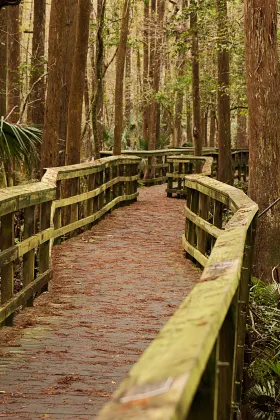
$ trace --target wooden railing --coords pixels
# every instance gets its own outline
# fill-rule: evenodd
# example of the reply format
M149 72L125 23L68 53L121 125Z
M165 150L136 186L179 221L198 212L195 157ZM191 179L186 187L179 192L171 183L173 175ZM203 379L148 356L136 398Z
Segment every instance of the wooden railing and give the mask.
M12 325L14 311L25 306L32 306L35 295L47 290L48 283L52 276L50 257L51 244L52 240L91 227L94 222L121 203L128 204L137 199L138 166L140 161L138 157L125 157L121 156L101 159L90 164L84 164L48 169L40 182L17 187L7 188L0 190L1 242L0 262L1 274L1 291L0 324ZM22 284L22 289L14 294L14 282Z
M183 237L183 245L189 256L204 268L200 281L150 345L122 382L110 402L106 405L97 418L101 420L155 419L198 420L238 420L239 405L241 394L243 372L244 340L248 302L253 237L258 206L247 197L242 191L202 175L191 175L186 177L187 203L185 208L186 220L186 231Z
M178 156L172 156L167 158L168 167L167 180L167 187L166 191L168 197L172 197L174 193L178 196L186 196L187 190L185 186L185 179L186 175L196 173L199 165L199 171L206 176L210 176L212 173L213 157L205 157L186 155L180 155Z
M168 149L148 151L138 150L123 150L121 154L128 156L132 155L141 157L140 172L140 183L146 185L153 185L163 183L167 181L167 172L171 172L168 168L167 158L172 156L181 155L194 155L194 148L190 147L185 148ZM235 181L248 181L248 172L249 154L248 149L232 149L232 168ZM217 175L219 151L215 148L203 148L203 156L209 157L213 157L212 174L215 178ZM102 151L100 156L104 157L113 155L111 151Z

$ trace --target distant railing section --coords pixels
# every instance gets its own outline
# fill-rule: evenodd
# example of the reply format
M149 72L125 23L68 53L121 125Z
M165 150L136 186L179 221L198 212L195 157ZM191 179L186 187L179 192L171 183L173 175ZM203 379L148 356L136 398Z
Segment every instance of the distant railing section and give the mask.
M216 419L223 420L238 420L243 374L244 341L248 303L252 248L258 206L240 190L202 175L188 175L185 181L187 192L187 203L185 207L186 223L186 230L183 236L183 246L189 256L204 268L200 281L150 345L122 382L110 401L99 414L98 420L159 419L194 420Z
M154 185L167 182L167 172L169 172L167 158L172 156L181 155L194 155L194 148L190 147L186 147L184 148L170 149L146 151L142 150L123 150L122 155L130 156L131 155L141 157L140 171L139 176L140 174L139 183L146 185ZM249 165L249 153L248 149L232 149L232 165L233 175L235 182L240 181L246 182L248 179ZM212 174L213 177L217 177L219 152L217 148L203 148L203 156L209 157L213 157ZM112 156L112 151L102 151L101 154L102 157Z
M50 259L51 243L53 239L59 240L66 235L73 234L81 229L89 229L95 221L121 203L128 204L137 199L137 186L140 158L131 156L129 157L122 156L101 159L89 164L82 164L48 169L41 182L15 187L0 189L0 206L1 240L0 247L1 291L0 324L12 325L13 315L20 308L33 305L34 297L47 289L48 283L52 277L52 272Z
M186 196L187 192L185 185L185 181L186 175L195 173L200 172L206 176L211 176L212 172L213 158L211 157L206 157L186 155L181 155L177 156L167 157L168 168L167 179L167 187L166 191L168 197L172 197L174 193L178 196Z

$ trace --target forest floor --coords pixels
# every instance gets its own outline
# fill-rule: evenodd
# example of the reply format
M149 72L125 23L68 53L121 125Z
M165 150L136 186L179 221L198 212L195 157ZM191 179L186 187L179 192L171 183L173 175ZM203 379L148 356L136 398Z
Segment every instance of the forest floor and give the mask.
M165 185L141 189L138 202L130 206L117 209L90 230L54 248L53 256L54 276L48 292L40 296L35 302L34 308L28 308L15 317L15 326L0 329L0 417L7 419L48 419L85 420L92 419L106 402L141 354L192 288L200 276L200 272L184 256L181 246L181 235L184 231L183 200L166 198Z

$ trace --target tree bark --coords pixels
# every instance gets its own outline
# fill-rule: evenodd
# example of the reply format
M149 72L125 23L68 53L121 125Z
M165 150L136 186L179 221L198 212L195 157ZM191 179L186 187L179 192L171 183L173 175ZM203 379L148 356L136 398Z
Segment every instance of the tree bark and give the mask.
M18 120L20 109L20 38L21 40L19 23L20 15L20 11L19 6L14 6L7 9L7 18L8 38L7 65L7 114L10 114L8 120L12 123L16 123Z
M98 27L96 39L96 55L95 68L94 91L94 96L92 106L92 126L93 134L94 138L95 150L94 154L96 159L100 159L100 153L102 142L103 127L102 123L103 111L103 79L104 57L104 45L103 36L105 20L106 0L98 0L97 9L97 17Z
M216 128L216 112L214 108L212 108L210 114L210 128L209 145L211 147L215 147Z
M43 124L44 119L46 84L44 78L40 79L45 71L45 32L46 10L46 0L34 0L34 17L33 28L32 51L30 78L30 84L29 88L32 89L29 100L27 119L30 123L37 124Z
M144 25L143 34L143 99L142 132L142 136L144 141L148 143L148 136L149 114L148 98L149 82L149 24L149 0L144 3L144 20L143 27Z
M229 42L228 38L227 7L227 0L217 0L216 4L217 10L218 32L217 36L218 40L218 131L219 153L219 158L218 179L223 182L228 184L232 184L233 178L232 172L231 149L231 133L230 110L229 81L229 55L228 46Z
M131 57L132 51L131 46L127 46L126 56L126 60L125 81L125 113L126 133L127 145L130 149L131 145L130 131L131 121L132 104L131 95L131 81L132 83L131 76Z
M5 117L6 115L7 85L7 41L8 43L7 36L7 10L3 8L0 12L0 56L1 57L0 62L0 117Z
M60 166L65 164L65 154L69 97L71 80L71 75L75 43L76 24L77 16L77 0L52 0L51 8L49 32L48 73L48 80L46 104L45 109L41 156L41 169L53 166Z
M124 0L123 6L122 17L122 21L120 37L120 42L118 51L117 56L116 77L115 94L115 119L114 140L113 155L120 155L121 153L122 140L123 124L123 94L124 76L125 62L127 43L129 28L130 4L130 0Z
M237 117L237 126L236 143L236 147L239 148L248 148L248 144L247 127L247 117L240 112L238 112Z
M79 5L77 29L73 62L73 66L71 82L71 87L69 99L67 132L66 143L66 164L68 165L80 163L81 145L81 130L83 103L84 91L86 68L89 36L89 27L91 8L91 0L79 0Z
M249 141L250 163L249 196L258 203L261 211L265 209L280 196L280 116L279 112L280 106L280 73L277 36L277 0L270 0L268 5L267 0L245 0L245 47L249 115ZM254 276L271 282L271 271L280 261L280 226L279 203L260 218L257 231L254 258Z
M202 155L202 141L200 133L201 128L200 125L200 117L201 113L200 108L200 75L199 52L198 30L197 25L197 0L191 0L189 4L193 7L190 16L190 25L192 32L192 51L191 49L192 57L192 84L193 106L193 135L194 153L197 157Z
M151 12L153 24L152 33L150 45L150 78L152 89L152 94L155 95L158 93L160 85L161 66L161 62L163 42L163 26L165 10L165 0L158 0L156 8L156 1L152 0L151 7L152 7ZM159 134L160 116L159 104L155 98L152 99L150 107L149 126L149 137L148 150L154 150L159 140L156 136Z

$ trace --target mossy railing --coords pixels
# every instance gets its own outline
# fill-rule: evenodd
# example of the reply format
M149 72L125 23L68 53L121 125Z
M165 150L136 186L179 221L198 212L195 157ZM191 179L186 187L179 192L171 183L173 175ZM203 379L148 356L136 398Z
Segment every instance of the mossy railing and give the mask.
M258 206L245 195L242 191L202 175L188 175L185 181L187 192L187 203L185 207L186 223L186 231L183 237L183 247L191 258L204 268L200 281L150 345L122 382L110 401L103 409L97 418L101 420L155 419L162 420L232 420L238 418L239 406L241 395L243 371L244 344L254 230Z
M153 185L167 182L167 172L169 172L167 159L172 156L181 155L194 155L194 148L190 147L185 148L169 149L147 151L141 150L123 150L121 154L128 156L132 155L141 157L140 172L140 183L146 185ZM235 180L244 181L248 181L248 174L249 154L248 149L232 149L232 164L233 176ZM218 167L218 162L219 154L218 149L205 147L203 150L203 156L209 157L213 157L212 174L216 178ZM113 155L111 151L101 151L101 156L104 157Z
M191 174L197 172L197 165L203 175L208 176L212 174L213 157L204 157L188 155L179 155L177 156L169 156L167 159L168 166L167 181L167 187L166 191L168 197L172 197L174 193L178 196L184 196L187 194L187 190L185 186L185 181L186 175Z
M52 277L52 272L50 259L52 239L58 242L61 237L69 234L74 235L79 229L87 229L105 214L121 203L128 204L137 199L138 168L141 158L119 156L101 159L89 164L81 164L63 167L47 169L42 182L7 188L0 190L0 205L1 241L0 245L1 291L0 324L12 325L13 314L19 309L25 306L32 306L34 297L42 292L47 290L48 284ZM14 294L14 286L15 280L22 281L22 290Z

